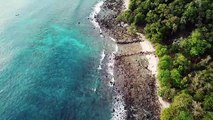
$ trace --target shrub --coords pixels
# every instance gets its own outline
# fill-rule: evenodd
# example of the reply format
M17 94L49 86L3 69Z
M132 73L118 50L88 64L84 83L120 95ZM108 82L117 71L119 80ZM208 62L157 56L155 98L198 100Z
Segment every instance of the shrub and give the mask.
M208 95L205 97L203 105L204 105L204 109L211 111L213 110L213 93L209 94L211 95Z
M172 109L170 108L167 108L163 109L163 110L161 114L161 120L171 120L169 119L173 118L174 114L173 116Z
M170 61L172 61L170 56L166 55L165 55L161 58L160 58L158 66L159 69L170 69L172 65L172 62Z
M128 20L130 16L130 12L128 10L123 12L117 17L118 22L119 21L129 22L128 21Z
M176 93L176 90L173 88L167 87L169 86L163 86L165 87L161 87L159 91L159 95L164 99L171 100L173 99Z
M192 96L189 96L191 95L184 93L182 93L174 97L174 102L173 100L172 106L177 108L180 109L186 110L190 108L192 104L192 99L193 101Z
M150 24L146 25L145 30L147 36L152 42L157 43L161 42L162 41L164 37L161 26L159 22L157 22Z
M166 108L164 109L161 114L161 120L194 120L193 117L193 115L189 112L186 110L180 110L172 106L168 108Z
M182 49L184 49L187 54L189 52L190 54L189 55L193 57L201 55L203 55L203 54L207 49L211 48L211 44L207 42L207 41L203 39L201 33L197 30L196 30L192 32L191 36L186 39L182 40L180 46L181 44Z
M171 72L171 77L174 81L174 84L177 86L182 87L180 86L181 84L182 76L178 70L177 69L173 69Z
M207 112L204 117L204 120L213 120L213 112Z
M190 112L186 111L179 111L179 114L176 116L175 117L173 120L194 120L193 117L193 116Z
M157 44L155 48L156 48L156 53L158 57L161 57L168 54L168 48L167 47L160 44Z
M144 24L145 17L142 13L138 13L135 17L134 22L135 25L140 25Z
M133 24L131 24L128 28L128 32L131 34L135 34L137 31L136 26Z
M171 77L170 76L170 72L167 68L166 70L159 70L158 74L158 78L160 82L160 85L163 86L170 86Z

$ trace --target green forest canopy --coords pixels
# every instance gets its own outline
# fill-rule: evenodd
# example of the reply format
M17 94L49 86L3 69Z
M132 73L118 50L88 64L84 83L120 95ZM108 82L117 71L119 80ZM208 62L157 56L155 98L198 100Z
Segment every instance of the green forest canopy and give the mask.
M161 87L158 94L164 99L171 102L171 106L163 110L161 114L161 120L194 120L213 120L213 48L213 1L209 0L131 0L128 10L122 13L117 19L120 20L125 21L131 25L129 30L134 30L135 27L140 32L144 32L146 36L156 47L156 53L159 57L158 74L158 79L160 82Z

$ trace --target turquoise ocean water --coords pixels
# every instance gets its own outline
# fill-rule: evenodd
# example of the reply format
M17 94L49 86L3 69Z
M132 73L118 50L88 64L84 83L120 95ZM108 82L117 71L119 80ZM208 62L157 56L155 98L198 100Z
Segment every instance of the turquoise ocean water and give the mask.
M97 31L88 19L89 15L92 11L92 8L99 0L0 0L0 85L0 120L108 120L111 116L111 98L107 86L103 81L101 71L97 69L100 62L100 55L103 49L108 49L106 46L106 41L100 37Z

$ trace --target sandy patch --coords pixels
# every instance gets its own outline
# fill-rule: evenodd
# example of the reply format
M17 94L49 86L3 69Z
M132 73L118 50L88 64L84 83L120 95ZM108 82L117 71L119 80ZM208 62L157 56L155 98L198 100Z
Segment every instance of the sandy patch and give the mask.
M128 10L128 5L129 7L130 0L124 0L125 11L126 10Z
M155 54L155 49L152 44L152 43L147 40L143 34L139 33L137 34L140 35L143 41L141 43L140 41L142 51L145 52L153 52L152 54L146 55L146 57L148 61L148 68L152 73L155 77L157 81L156 80L156 85L159 90L160 85L159 87L159 83L157 79L157 67L159 60L157 56ZM160 103L162 108L168 108L170 105L171 104L165 101L159 96L158 95L159 101Z

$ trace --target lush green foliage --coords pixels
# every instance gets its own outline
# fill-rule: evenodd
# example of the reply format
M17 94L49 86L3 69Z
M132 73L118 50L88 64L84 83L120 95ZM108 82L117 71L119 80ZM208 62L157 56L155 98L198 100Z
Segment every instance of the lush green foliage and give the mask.
M156 54L159 58L158 73L158 77L161 87L159 93L163 98L172 102L170 107L162 111L161 119L166 120L172 119L177 120L190 120L195 119L200 120L202 119L209 120L213 118L213 2L210 0L131 0L131 4L129 5L129 9L120 15L118 19L128 22L131 26L130 31L135 31L136 28L144 28L145 34L149 40L155 44L156 48Z
M174 101L171 105L171 107L167 108L162 111L161 118L163 120L173 120L171 119L176 120L193 120L193 116L191 112L190 114L190 109L191 109L190 107L192 103L193 99L192 100L192 96L189 96L191 95L184 93L182 93L180 94L175 97L174 96Z

